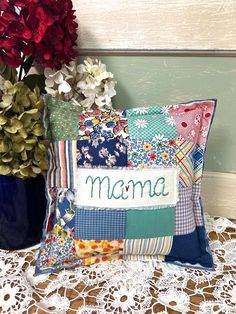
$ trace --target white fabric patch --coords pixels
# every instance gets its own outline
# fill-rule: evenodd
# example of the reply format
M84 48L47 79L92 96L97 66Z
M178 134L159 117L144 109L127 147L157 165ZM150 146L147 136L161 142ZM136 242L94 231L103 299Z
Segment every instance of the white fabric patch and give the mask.
M153 206L153 207L162 206L175 206L178 200L178 169L173 167L171 168L157 168L138 170L132 170L127 168L119 169L91 168L79 168L78 170L76 200L76 205L82 207L120 208L131 208Z

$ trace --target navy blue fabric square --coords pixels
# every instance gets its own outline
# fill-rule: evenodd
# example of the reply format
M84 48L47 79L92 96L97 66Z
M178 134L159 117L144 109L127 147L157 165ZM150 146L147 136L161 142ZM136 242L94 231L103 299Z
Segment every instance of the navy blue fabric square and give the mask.
M165 256L165 262L172 262L176 264L186 263L195 265L197 263L198 268L204 267L208 268L212 270L213 261L212 256L206 235L205 227L198 226L195 231L189 234L185 235L179 235L173 237L173 244L169 255Z
M127 167L127 148L125 144L116 139L107 140L99 139L94 140L81 140L77 141L77 162L78 166L104 166L111 167L115 166L122 167Z
M102 210L84 209L76 209L75 226L75 238L82 240L108 240L123 239L125 238L126 220L126 210L105 210L107 209Z

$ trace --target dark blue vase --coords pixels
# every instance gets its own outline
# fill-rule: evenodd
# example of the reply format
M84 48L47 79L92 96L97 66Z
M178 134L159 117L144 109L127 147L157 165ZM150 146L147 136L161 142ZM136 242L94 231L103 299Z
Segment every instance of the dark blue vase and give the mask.
M46 210L45 185L44 177L40 175L35 178L25 179L27 180L20 179L13 176L4 176L0 175L0 249L22 249L39 243L42 235L42 228Z

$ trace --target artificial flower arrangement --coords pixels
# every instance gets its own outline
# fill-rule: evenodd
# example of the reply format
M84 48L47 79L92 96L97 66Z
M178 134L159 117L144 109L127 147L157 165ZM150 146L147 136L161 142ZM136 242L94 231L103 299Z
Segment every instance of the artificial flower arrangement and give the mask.
M76 57L75 42L77 38L75 17L71 0L1 0L0 7L0 72L1 76L0 95L0 175L13 175L20 178L35 177L47 169L46 142L43 138L44 131L42 119L43 102L40 95L44 88L45 75L35 74L28 75L33 66L38 66L40 70L48 67L59 69L64 64L68 63L71 59Z
M113 79L113 74L106 71L106 66L97 60L87 59L80 65L75 59L77 55L76 47L77 31L77 25L71 0L1 0L0 5L0 175L14 176L20 178L36 177L37 175L45 172L47 168L47 142L44 138L44 129L42 115L44 105L42 95L46 93L63 100L69 100L81 107L81 110L95 108L96 106L109 108L112 106L111 99L116 93L114 88L116 83Z
M111 98L116 95L115 87L116 81L114 81L112 72L107 72L106 65L95 59L88 58L84 62L84 64L78 64L74 59L67 65L62 66L61 70L54 70L46 68L44 74L46 78L45 85L45 90L51 95L63 100L70 101L84 109L89 109L97 107L112 108L112 103Z

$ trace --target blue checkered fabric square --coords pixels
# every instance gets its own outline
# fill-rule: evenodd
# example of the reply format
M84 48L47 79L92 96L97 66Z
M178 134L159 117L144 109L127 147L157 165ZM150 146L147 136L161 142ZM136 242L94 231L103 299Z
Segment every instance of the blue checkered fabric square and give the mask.
M108 240L123 239L125 238L126 220L126 210L103 210L95 209L97 210L91 209L77 209L75 219L75 238L82 240Z

